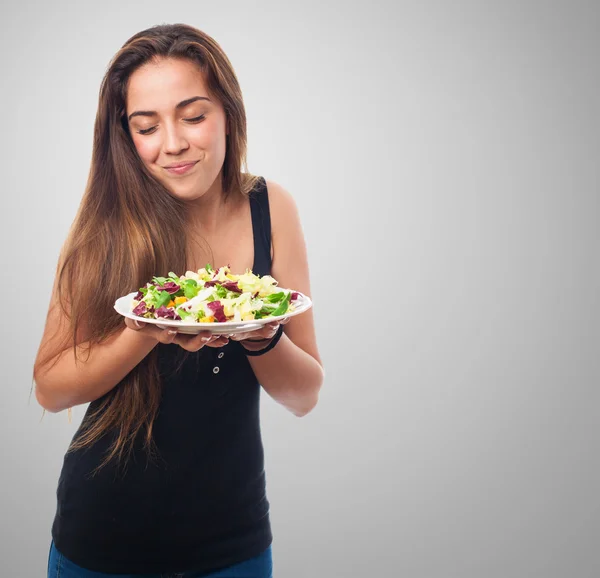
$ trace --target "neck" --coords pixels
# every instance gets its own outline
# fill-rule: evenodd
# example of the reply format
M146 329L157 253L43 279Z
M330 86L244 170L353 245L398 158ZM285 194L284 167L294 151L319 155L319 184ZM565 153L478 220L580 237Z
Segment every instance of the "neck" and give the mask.
M199 198L189 202L187 208L187 222L191 230L200 230L206 235L211 235L216 232L231 212L234 205L234 196L230 194L229 199L225 200L221 182L221 175L220 173L208 190Z

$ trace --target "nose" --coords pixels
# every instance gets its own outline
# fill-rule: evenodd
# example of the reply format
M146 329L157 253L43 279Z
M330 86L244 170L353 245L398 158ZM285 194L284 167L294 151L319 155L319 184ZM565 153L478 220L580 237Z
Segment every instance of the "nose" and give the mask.
M164 137L163 150L166 154L177 154L189 147L189 146L182 132L175 126L171 124L166 124L163 133Z

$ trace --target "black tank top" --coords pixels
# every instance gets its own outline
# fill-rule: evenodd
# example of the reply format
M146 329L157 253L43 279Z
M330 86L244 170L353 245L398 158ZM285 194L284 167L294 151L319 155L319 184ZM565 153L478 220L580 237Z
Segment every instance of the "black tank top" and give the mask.
M222 348L204 348L188 356L179 372L174 371L174 360L181 348L174 344L158 344L163 393L153 432L159 455L159 460L148 460L140 442L133 451L124 474L113 461L92 476L91 472L102 460L114 437L106 435L92 446L65 455L57 490L57 509L52 528L52 537L58 550L77 565L103 573L140 573L209 572L235 564L260 554L272 541L259 416L260 385L239 343L232 341ZM266 181L261 177L250 197L254 242L253 272L262 276L271 273L271 225ZM89 404L86 415L97 407L98 401Z

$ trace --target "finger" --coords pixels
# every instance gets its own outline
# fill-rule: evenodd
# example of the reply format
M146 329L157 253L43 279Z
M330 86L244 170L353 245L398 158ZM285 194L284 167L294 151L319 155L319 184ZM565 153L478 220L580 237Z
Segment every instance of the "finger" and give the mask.
M207 343L207 347L218 348L223 347L223 346L228 344L229 342L229 337L225 336L226 335L222 335L220 336L216 336L215 339Z
M125 325L129 328L135 331L138 331L144 328L147 324L140 322L136 319L126 318L124 318Z
M257 339L267 339L271 337L276 333L279 323L277 322L271 322L266 324L259 329L248 333L244 334L246 338Z
M152 334L160 343L167 344L173 343L177 338L178 334L175 329L162 329L153 327L147 329L148 333Z
M276 335L279 323L275 322L271 322L256 330L235 335L231 338L237 341L250 340L257 340L257 341L270 339Z
M249 339L254 339L258 340L265 339L265 331L264 327L257 330L248 331L231 335L230 338L235 341L241 341Z
M168 333L174 330L173 328L162 329L150 323L146 323L135 319L125 318L125 323L127 327L141 334L151 336L159 342L167 344L172 342L176 335L176 333Z
M195 335L190 335L178 334L173 342L177 344L188 351L195 352L209 344L213 337L212 333L205 331L203 331Z
M265 327L264 336L265 334L265 339L269 339L273 337L274 337L278 330L280 323L278 322L272 322L274 323L270 323Z

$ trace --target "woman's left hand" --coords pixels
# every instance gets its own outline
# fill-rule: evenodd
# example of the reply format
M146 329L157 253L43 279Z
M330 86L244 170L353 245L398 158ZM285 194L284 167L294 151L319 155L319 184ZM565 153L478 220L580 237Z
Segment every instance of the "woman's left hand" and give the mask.
M285 325L290 319L289 317L281 321L271 322L262 326L258 329L246 332L234 334L229 336L231 340L244 342L242 346L248 346L248 349L254 348L255 346L264 347L267 341L273 338L277 332L279 325Z

